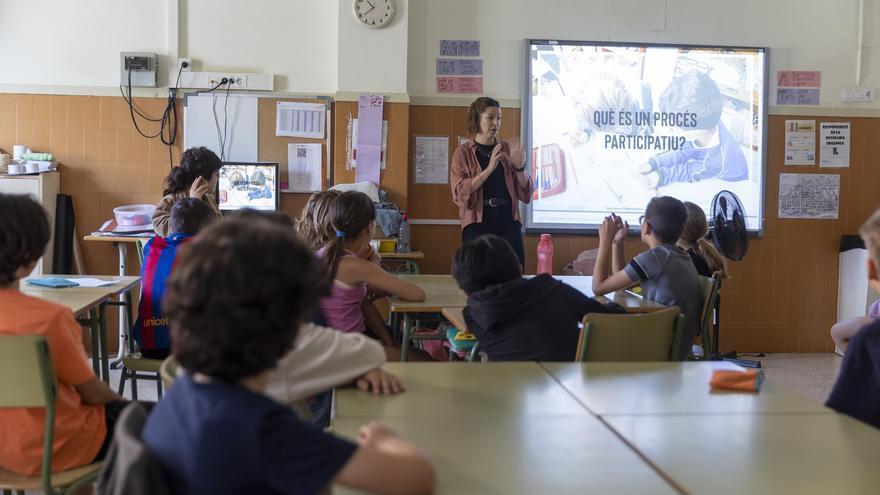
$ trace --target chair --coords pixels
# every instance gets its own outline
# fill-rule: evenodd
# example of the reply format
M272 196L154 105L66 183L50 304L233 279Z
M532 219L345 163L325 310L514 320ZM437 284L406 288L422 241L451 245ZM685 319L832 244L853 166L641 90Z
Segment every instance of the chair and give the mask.
M102 464L96 463L56 473L51 472L57 385L48 346L44 338L36 335L16 335L12 336L0 336L0 408L42 408L46 409L45 420L42 467L40 476L31 477L23 476L0 469L0 487L4 494L14 491L23 494L25 490L43 490L46 494L75 493L83 486L95 480ZM62 491L55 491L56 487Z
M128 344L128 355L122 358L123 366L121 372L118 393L123 396L126 380L132 380L132 400L138 400L137 379L156 381L158 398L162 399L163 389L160 373L161 360L151 359L141 357L136 348L136 343L130 334L134 323L132 316L133 305L130 300L126 300L126 313L128 317L128 322L125 340ZM137 252L140 265L143 268L144 256L144 250L147 239L137 239Z
M714 328L714 317L716 306L718 301L721 283L721 272L716 272L710 277L699 277L704 296L704 303L701 314L701 343L703 350L701 360L713 360L715 352L713 334Z
M684 329L684 317L676 306L656 312L637 314L606 314L592 313L585 316L579 338L576 356L576 361L616 361L625 362L648 361L677 361L680 354L681 339Z
M173 356L170 356L162 361L159 370L163 385L168 389L174 382L176 380L178 368L178 364Z

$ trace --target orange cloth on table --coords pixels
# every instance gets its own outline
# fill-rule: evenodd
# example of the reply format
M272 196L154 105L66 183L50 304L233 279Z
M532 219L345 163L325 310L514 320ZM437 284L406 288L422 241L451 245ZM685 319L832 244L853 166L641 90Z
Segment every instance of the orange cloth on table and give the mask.
M764 375L762 370L714 370L710 382L710 386L714 389L753 392L759 392Z
M52 462L52 472L73 468L90 463L97 454L106 435L103 405L84 405L74 386L87 382L96 375L88 363L82 340L82 330L69 309L55 303L29 296L15 289L0 289L0 335L38 334L46 338L58 384ZM24 475L37 475L41 469L46 408L0 408L0 467Z

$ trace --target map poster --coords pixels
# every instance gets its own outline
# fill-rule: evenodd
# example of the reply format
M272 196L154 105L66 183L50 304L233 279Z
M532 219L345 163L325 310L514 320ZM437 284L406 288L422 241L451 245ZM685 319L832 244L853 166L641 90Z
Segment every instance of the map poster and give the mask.
M839 214L840 176L836 174L808 174L780 173L778 217L782 219L786 218L807 219L837 219Z

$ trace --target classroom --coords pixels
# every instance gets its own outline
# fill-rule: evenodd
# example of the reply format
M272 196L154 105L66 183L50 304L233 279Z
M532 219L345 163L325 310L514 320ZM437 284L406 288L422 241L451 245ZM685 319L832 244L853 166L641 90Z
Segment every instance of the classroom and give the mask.
M880 102L875 98L880 80L880 4L875 0L803 1L600 0L528 2L493 0L197 0L119 1L4 0L0 5L0 365L0 491L10 494L166 493L599 494L877 493L880 477L880 203L874 189L880 182Z

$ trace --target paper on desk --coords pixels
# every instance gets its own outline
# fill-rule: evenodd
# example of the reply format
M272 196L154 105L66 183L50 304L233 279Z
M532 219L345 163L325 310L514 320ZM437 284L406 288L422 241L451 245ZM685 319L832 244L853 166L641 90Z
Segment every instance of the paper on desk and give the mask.
M288 148L288 190L295 192L314 192L322 190L322 143L289 143Z
M77 284L81 287L96 288L105 286L112 285L119 282L119 280L105 280L94 278L90 278L86 277L84 278L67 278L66 280Z

